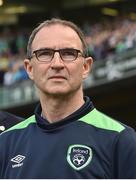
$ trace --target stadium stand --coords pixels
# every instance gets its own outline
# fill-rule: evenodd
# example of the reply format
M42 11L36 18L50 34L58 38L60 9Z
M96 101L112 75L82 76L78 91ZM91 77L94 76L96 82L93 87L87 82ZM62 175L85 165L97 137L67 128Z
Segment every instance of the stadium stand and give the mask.
M104 22L104 24L100 23L95 24L91 25L90 23L86 30L86 26L84 26L84 30L86 33L86 39L88 43L88 51L93 57L95 61L102 60L109 57L118 55L136 47L136 22L129 19L121 18L122 19L117 19L113 22ZM23 68L23 59L25 56L25 52L28 35L30 33L24 33L18 30L16 33L11 32L11 30L4 29L0 36L0 70L2 75L1 78L0 84L9 85L10 85L19 81L25 80L28 79L28 78Z
M2 75L1 77L0 84L3 85L10 85L24 79L28 79L28 78L23 67L23 59L25 56L25 52L27 39L27 35L22 31L16 30L16 32L13 32L12 29L3 29L2 33L1 31L0 34L0 71Z
M89 27L88 35L86 37L89 47L89 51L92 56L93 56L95 60L102 60L111 56L117 55L126 51L130 49L132 49L136 47L136 21L133 21L129 19L123 18L118 18L113 22L104 22L104 24L100 23Z

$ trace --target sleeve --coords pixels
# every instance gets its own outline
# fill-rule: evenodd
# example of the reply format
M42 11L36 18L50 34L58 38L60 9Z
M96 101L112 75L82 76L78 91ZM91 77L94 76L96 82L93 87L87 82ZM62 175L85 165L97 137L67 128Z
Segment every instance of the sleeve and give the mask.
M1 141L1 134L0 137L0 179L2 179L2 164L3 152L2 154L3 150L2 152L3 149Z
M116 140L115 145L114 143L113 158L113 178L116 179L136 179L136 132L131 128L127 128L121 132Z
M7 138L6 140L4 136L3 138L4 134L5 133L1 133L0 136L0 179L1 179L5 178L3 176L5 170L6 162L6 152L9 148L8 143L9 145L9 141Z

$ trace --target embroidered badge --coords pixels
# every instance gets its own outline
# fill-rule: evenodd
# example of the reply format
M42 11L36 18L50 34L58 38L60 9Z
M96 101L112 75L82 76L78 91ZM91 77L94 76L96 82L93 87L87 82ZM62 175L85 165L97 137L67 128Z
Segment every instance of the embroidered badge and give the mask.
M70 166L76 170L80 170L84 168L91 162L92 156L92 149L89 147L84 145L76 144L75 145L71 145L68 149L67 156L67 160Z

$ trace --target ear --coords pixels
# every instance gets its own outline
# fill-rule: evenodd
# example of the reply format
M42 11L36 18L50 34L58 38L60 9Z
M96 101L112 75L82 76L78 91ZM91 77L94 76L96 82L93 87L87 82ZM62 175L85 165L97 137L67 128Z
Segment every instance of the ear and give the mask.
M27 72L30 79L33 80L33 70L32 61L28 59L25 59L24 61L24 65L26 72Z
M92 67L93 62L93 58L92 57L88 57L84 59L83 70L83 79L86 79L87 78L90 71Z

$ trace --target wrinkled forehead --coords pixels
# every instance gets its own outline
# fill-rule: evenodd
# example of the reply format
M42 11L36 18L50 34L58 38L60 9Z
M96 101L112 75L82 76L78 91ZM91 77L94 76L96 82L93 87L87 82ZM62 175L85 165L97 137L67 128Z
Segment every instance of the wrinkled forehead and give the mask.
M80 38L75 30L68 26L63 25L59 24L52 24L54 25L45 26L37 32L34 39L32 43L32 49L37 49L41 48L45 46L46 47L57 46L75 46L76 49L77 47L82 49L83 47L82 43Z

